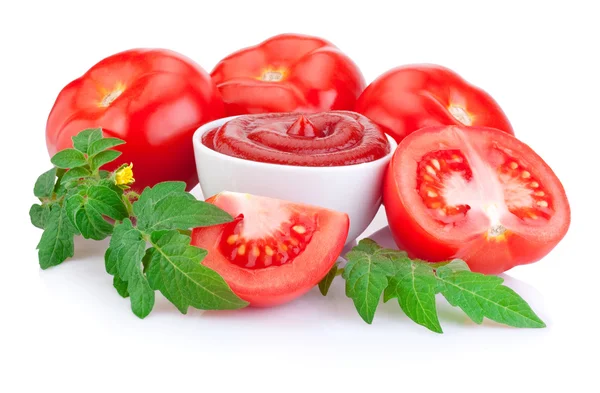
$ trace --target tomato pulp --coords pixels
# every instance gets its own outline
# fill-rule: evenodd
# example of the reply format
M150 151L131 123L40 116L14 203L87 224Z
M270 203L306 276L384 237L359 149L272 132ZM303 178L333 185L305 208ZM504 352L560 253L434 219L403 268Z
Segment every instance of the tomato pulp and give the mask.
M223 192L207 200L237 218L231 223L209 227L194 228L192 235L192 244L210 251L202 263L220 274L236 294L254 306L271 306L284 303L300 296L316 285L332 267L343 248L349 230L349 220L346 214L308 205L298 204L270 198L237 193Z
M331 43L320 38L294 34L283 34L268 39L260 44L237 51L220 61L211 73L223 97L228 115L277 112L318 112L330 110L353 110L357 98L365 87L364 78L355 63Z
M450 126L426 128L409 135L393 154L384 185L384 202L391 231L398 246L416 257L431 261L440 261L456 258L464 259L473 271L489 274L498 274L515 266L537 261L551 251L567 232L570 222L570 208L563 186L551 169L531 148L505 132L488 128Z
M50 154L72 146L71 138L83 129L101 127L105 136L115 137L125 140L127 144L117 147L124 154L107 169L113 169L123 163L135 163L135 181L133 188L139 190L162 181L186 181L189 190L198 183L191 140L194 131L202 124L224 116L224 107L217 89L207 73L195 63L181 55L171 51L151 49L137 49L118 53L99 62L82 76L68 84L60 93L49 116L46 129L47 146Z
M305 115L292 113L255 115L240 116L203 135L202 141L207 147L224 154L253 161L302 166L337 166L357 164L372 161L385 156L390 150L389 142L381 130L367 118L357 113L345 111L331 111L322 113Z
M509 121L496 101L484 91L466 81L453 71L437 65L411 65L396 68L384 73L369 85L357 100L356 111L368 117L380 126L382 130L394 138L398 143L409 134L421 128L430 126L459 125L491 127L513 134L514 133Z

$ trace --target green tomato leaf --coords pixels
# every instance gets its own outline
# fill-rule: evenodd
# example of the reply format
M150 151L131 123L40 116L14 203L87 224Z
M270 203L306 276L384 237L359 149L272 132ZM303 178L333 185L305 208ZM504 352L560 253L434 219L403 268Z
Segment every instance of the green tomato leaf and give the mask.
M66 199L65 207L68 217L73 225L74 225L84 238L88 239L101 240L105 238L112 233L113 226L105 220L100 212L87 202L87 200L82 194L76 194Z
M50 210L46 219L46 227L37 246L38 252L39 263L42 269L57 265L74 255L74 243L73 239L76 231L67 217L66 210L56 203L49 208Z
M78 193L69 197L66 201L66 209L68 213L68 217L84 238L89 239L102 240L112 233L113 229L113 225L107 222L104 216L107 216L115 220L122 220L128 216L127 209L121 197L116 192L109 188L104 186L90 186L89 188L85 188Z
M153 217L153 212L156 204L168 196L175 195L188 195L185 191L186 183L182 182L162 182L151 188L150 187L146 187L138 199L133 205L133 211L138 220L138 224L143 228L146 227L150 227Z
M146 317L151 311L153 307L155 299L154 292L151 288L142 270L142 259L144 256L146 248L146 242L141 231L134 227L130 219L126 218L123 222L115 226L110 242L110 246L105 254L105 261L106 269L108 273L127 283L127 291L130 297L132 311L140 318ZM121 287L114 286L122 295Z
M407 257L400 257L395 260L397 271L395 275L390 278L388 286L384 292L384 302L396 297L401 308L407 316L417 323L437 333L443 333L438 319L435 298L437 287L436 277L432 268L425 262L416 260L412 260Z
M100 186L103 186L109 188L120 196L122 196L124 192L122 188L121 188L115 184L114 180L108 179L100 179L97 184Z
M43 205L35 204L31 206L29 213L31 222L35 226L41 229L45 228L49 213L50 213L50 205L45 204Z
M155 301L155 291L150 286L148 280L141 270L141 268L136 268L131 276L129 277L127 289L129 294L130 294L131 308L134 314L140 318L145 318L152 311Z
M89 145L87 152L90 157L98 153L106 150L120 145L125 144L125 141L117 138L104 138L96 141Z
M374 254L380 252L384 249L380 246L374 241L368 238L364 239L360 240L357 246L353 247L354 248L350 251L358 251L363 252L369 254Z
M226 212L212 204L193 199L186 195L172 195L164 198L155 205L151 219L148 223L150 227L144 228L150 231L173 229L186 229L196 227L208 226L226 223L232 221L232 217ZM142 227L142 222L139 226Z
M228 214L214 205L197 200L190 194L185 191L185 182L164 182L156 185L152 188L146 188L142 193L139 199L133 205L133 210L138 220L138 226L141 230L149 232L158 230L179 229L188 229L193 227L214 225L232 221L232 217Z
M145 253L146 247L146 242L143 237L143 233L134 227L130 219L126 219L121 223L115 225L108 249L105 255L106 268L108 273L112 275L118 274L126 282L137 265L141 266L141 261Z
M54 193L56 193L59 187L60 187L62 183L62 179L67 170L63 168L56 168L56 181L53 190Z
M454 259L449 262L442 262L438 263L430 264L434 269L439 269L443 267L442 273L448 273L448 271L454 273L464 271L471 271L469 267L466 262L460 259Z
M203 310L237 309L245 307L248 303L237 297L219 274L200 263L207 254L207 251L190 245L190 237L182 234L175 230L169 231L160 231L152 233L151 240L153 247L148 250L148 266L146 272L151 288L158 290L185 315L189 306Z
M329 271L325 277L319 282L318 286L320 291L323 296L326 296L333 281L336 276L338 269L338 264L336 263Z
M104 165L113 161L117 159L122 153L118 151L114 150L106 150L98 153L94 155L89 157L89 162L91 170L94 171L98 169Z
M346 281L346 295L352 299L359 314L366 323L372 323L374 315L384 289L388 286L388 277L394 275L396 268L393 262L387 254L387 250L383 249L370 239L364 239L346 255L348 262L343 273L343 277Z
M75 167L77 168L69 169L63 176L61 182L62 184L66 184L71 181L76 180L82 179L83 178L90 177L92 174L88 168L84 167Z
M35 184L34 189L34 195L39 198L49 198L52 196L56 179L56 175L57 169L53 168L39 176Z
M120 278L119 276L115 275L113 278L113 285L116 290L121 297L125 298L129 297L129 293L127 289L128 283Z
M77 150L73 149L65 149L55 154L51 159L52 164L59 168L69 169L70 168L74 168L86 165L86 159L83 153Z
M87 192L87 203L101 214L109 217L115 220L122 220L129 216L127 209L121 197L117 192L110 188L105 186L90 186Z
M94 128L92 129L86 129L80 132L72 138L74 148L83 153L88 153L88 149L90 145L97 141L102 139L102 128Z
M503 285L503 279L496 276L488 276L466 270L466 265L463 261L455 260L449 264L437 269L438 288L451 305L459 307L476 323L481 324L484 317L500 323L515 327L528 328L539 328L546 327L544 323L521 297L511 289Z

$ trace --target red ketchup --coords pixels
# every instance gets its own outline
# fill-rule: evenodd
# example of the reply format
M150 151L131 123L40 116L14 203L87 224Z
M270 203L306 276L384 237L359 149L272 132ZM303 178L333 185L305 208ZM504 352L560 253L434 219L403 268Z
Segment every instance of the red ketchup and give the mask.
M383 157L389 153L390 145L384 133L366 117L357 113L346 111L331 111L315 114L279 113L240 116L204 134L202 138L202 143L213 150L231 156L254 161L297 166L340 166L357 164L373 161Z

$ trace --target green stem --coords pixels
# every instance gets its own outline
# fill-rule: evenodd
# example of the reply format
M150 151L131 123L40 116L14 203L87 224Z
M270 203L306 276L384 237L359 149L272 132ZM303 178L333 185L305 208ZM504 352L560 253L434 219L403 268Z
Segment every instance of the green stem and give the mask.
M128 197L128 195L127 194L123 194L122 199L126 207L128 214L130 218L134 216L133 207L132 203Z
M178 232L184 235L191 236L192 231L190 230L185 230L179 229Z
M336 272L335 276L339 276L343 274L344 270L344 268L339 268Z
M135 200L139 199L140 196L141 195L136 192L132 190L131 190L127 192L127 197L131 200Z
M134 191L127 191L127 192L123 194L122 198L126 206L129 216L132 217L134 216L133 207L133 202L137 201L141 195Z

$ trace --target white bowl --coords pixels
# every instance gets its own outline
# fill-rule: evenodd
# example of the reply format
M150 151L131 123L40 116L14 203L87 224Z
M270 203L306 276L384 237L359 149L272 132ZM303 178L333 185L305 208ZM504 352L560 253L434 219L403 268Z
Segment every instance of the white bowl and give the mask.
M316 167L296 166L257 162L229 156L215 151L205 146L201 140L204 133L223 124L237 116L232 116L207 123L194 132L193 141L197 170L203 195L207 198L223 191L241 192L318 206L347 213L350 219L350 227L346 245L356 239L369 225L380 207L382 199L382 183L387 165L397 145L391 137L387 136L391 147L389 154L375 161L353 165L330 167Z

